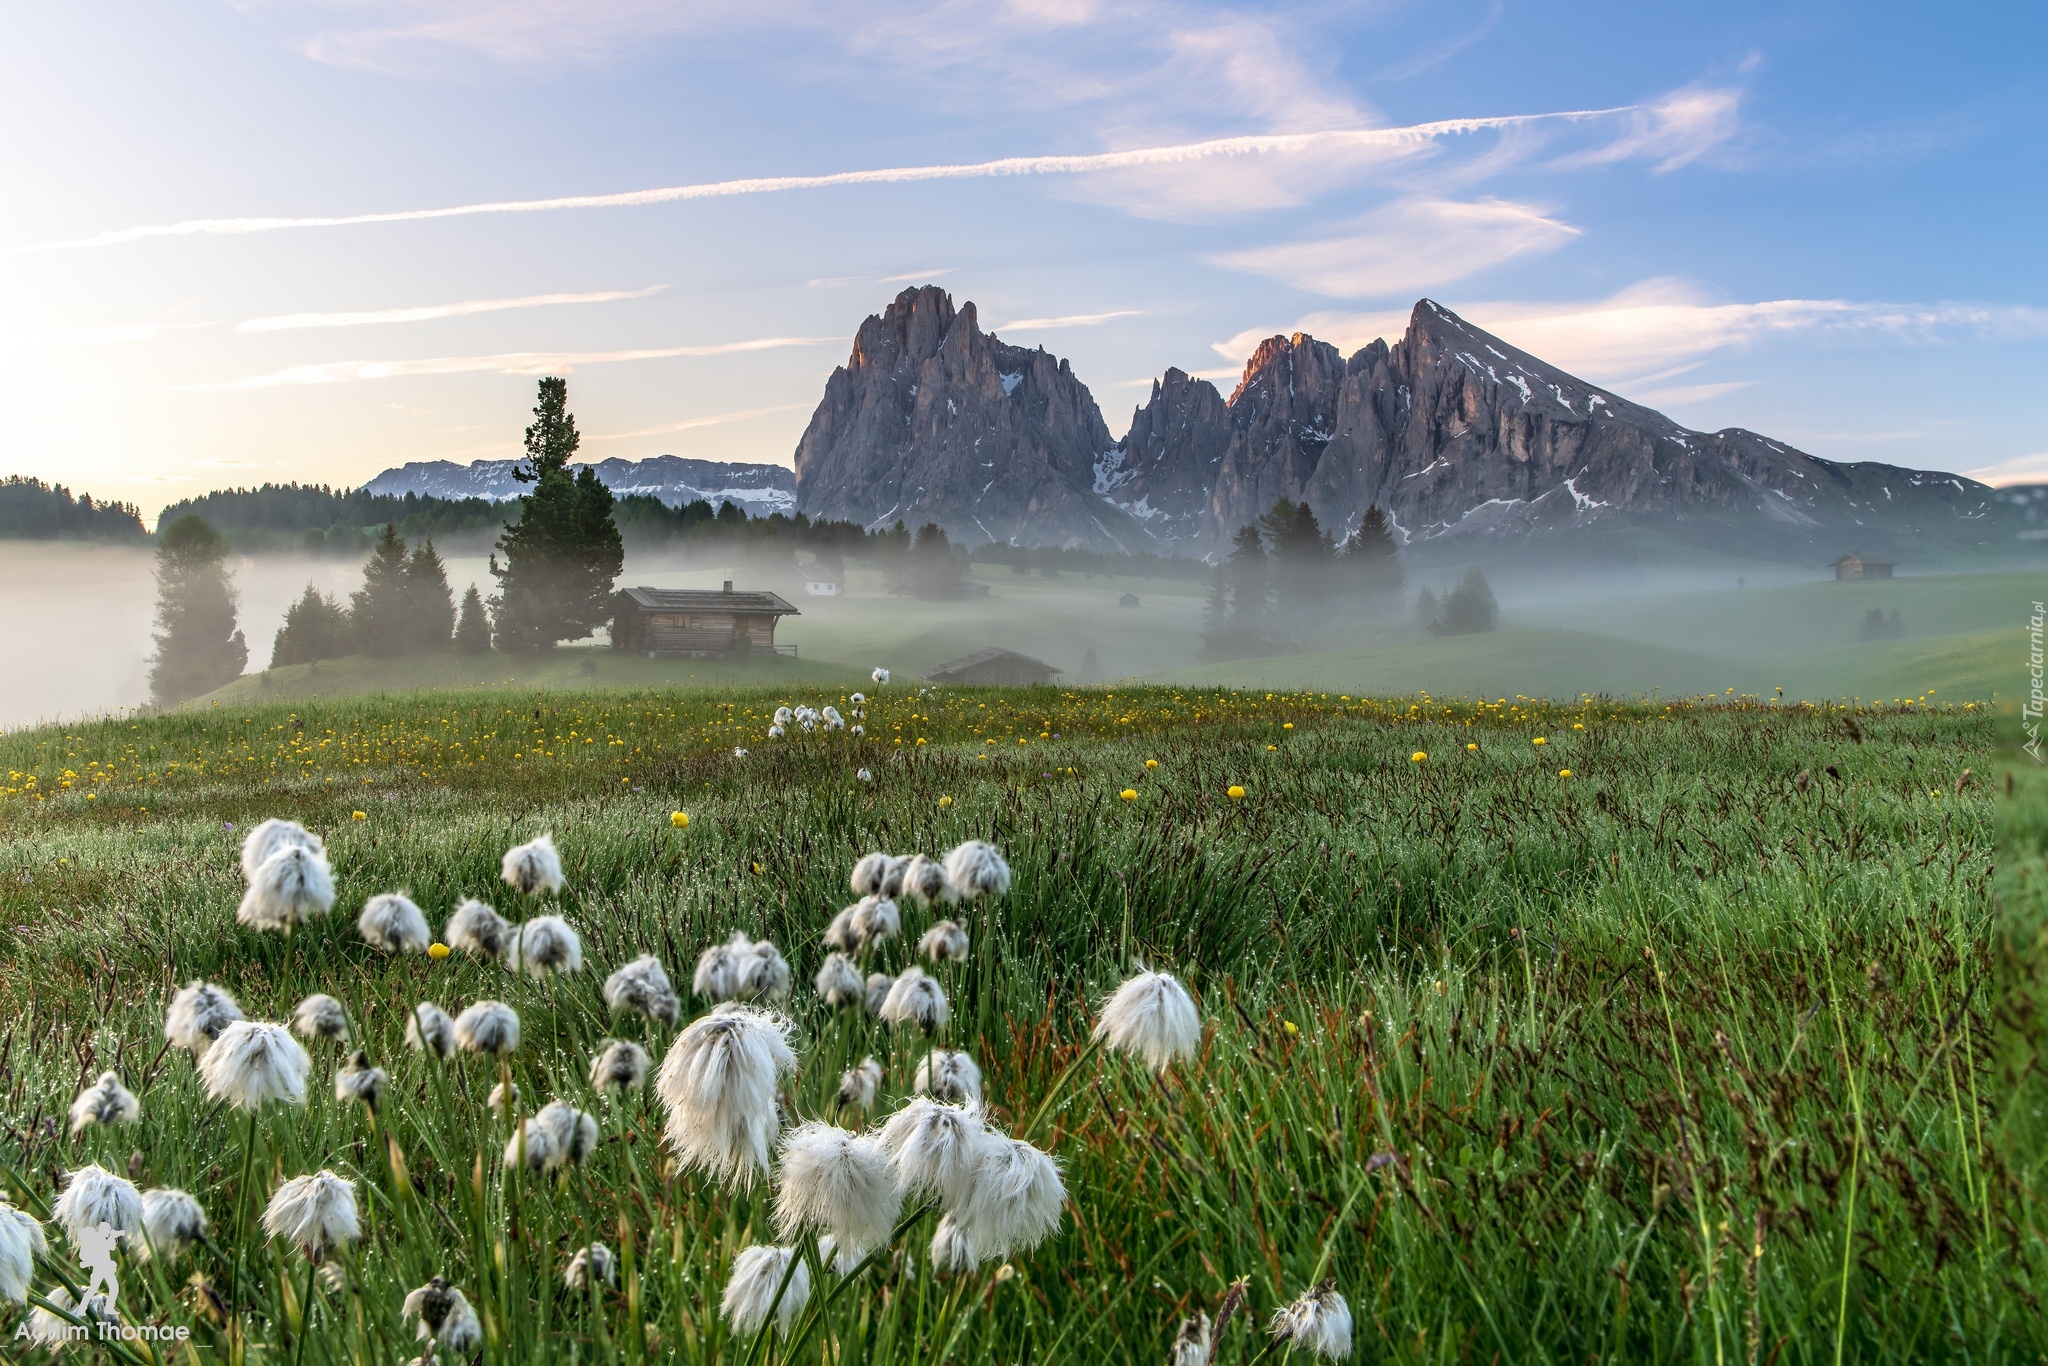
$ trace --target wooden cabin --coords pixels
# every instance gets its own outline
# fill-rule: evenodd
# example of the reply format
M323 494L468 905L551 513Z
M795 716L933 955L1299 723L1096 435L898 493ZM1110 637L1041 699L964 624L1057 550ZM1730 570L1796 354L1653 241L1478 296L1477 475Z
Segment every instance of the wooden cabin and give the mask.
M795 652L795 646L777 648L773 636L780 617L801 612L773 591L735 591L731 581L725 581L720 591L637 588L624 589L624 598L638 614L627 630L634 649L652 658L721 655L769 655Z
M1872 557L1865 557L1853 551L1840 557L1831 564L1837 581L1873 579L1890 579L1894 577L1894 562Z
M1007 649L989 648L961 657L924 674L926 681L956 685L1030 686L1051 683L1062 671L1044 662Z

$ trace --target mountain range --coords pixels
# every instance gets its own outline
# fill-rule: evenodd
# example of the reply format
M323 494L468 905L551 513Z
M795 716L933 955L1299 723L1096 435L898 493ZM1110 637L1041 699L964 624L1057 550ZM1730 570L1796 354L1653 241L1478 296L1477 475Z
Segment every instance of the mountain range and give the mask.
M794 474L788 467L776 464L726 463L664 455L641 460L608 459L594 464L599 479L617 495L646 494L674 507L702 499L717 505L729 501L739 504L751 517L794 511L797 494ZM399 495L409 493L454 499L479 497L502 502L527 491L511 474L518 460L481 460L465 466L446 461L411 462L378 474L364 486L368 493Z

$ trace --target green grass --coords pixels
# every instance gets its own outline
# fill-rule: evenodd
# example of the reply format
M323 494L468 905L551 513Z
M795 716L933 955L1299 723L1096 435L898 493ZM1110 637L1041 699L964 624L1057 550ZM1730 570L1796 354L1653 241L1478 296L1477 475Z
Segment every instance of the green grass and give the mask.
M1356 1312L1361 1360L1786 1361L2026 1359L2043 1351L2039 1116L2007 1105L2039 1030L1994 1011L1993 970L2036 985L2042 786L1980 708L1845 709L1681 703L1506 707L1168 689L888 692L868 708L866 736L763 737L778 702L844 703L844 684L681 692L445 693L239 705L0 737L0 1011L0 1154L36 1203L88 1157L200 1196L224 1256L245 1259L237 1311L252 1360L401 1361L414 1353L398 1304L432 1273L461 1286L490 1322L489 1361L741 1360L716 1311L731 1255L766 1232L767 1193L736 1193L668 1164L653 1095L610 1108L582 1080L596 1041L617 1030L662 1053L669 1031L605 1018L597 985L614 965L653 951L682 983L698 950L737 929L778 942L797 972L795 1116L824 1116L842 1065L871 1050L888 1065L882 1108L895 1105L922 1045L823 1009L806 988L853 857L871 848L939 852L972 835L997 841L1017 874L1009 896L968 916L976 953L952 981L952 1041L980 1060L995 1121L1016 1129L1057 1094L1040 1141L1063 1161L1069 1201L1059 1232L1035 1250L948 1282L928 1268L929 1215L835 1300L793 1360L1003 1362L1162 1359L1178 1321L1243 1276L1258 1324L1327 1269ZM226 985L254 1017L280 1018L309 990L340 995L394 1084L380 1124L331 1098L332 1051L319 1052L308 1106L264 1115L249 1190L242 1189L245 1121L204 1101L188 1060L160 1048L168 992L196 976ZM550 986L460 959L379 958L352 930L364 896L404 886L438 924L460 896L491 894L502 849L543 829L562 844L589 970ZM399 1043L410 1004L493 996L522 1012L527 1043L510 1061L528 1104L559 1095L600 1116L608 1141L558 1183L507 1180L503 1128L479 1103L496 1072L475 1060L432 1068ZM358 1180L370 1224L341 1291L315 1283L311 1333L294 1333L307 1267L236 1223L283 1177L325 1165ZM237 928L235 843L250 821L300 817L326 835L342 893L333 916L286 939ZM1084 1047L1095 1002L1140 959L1183 976L1202 1003L1203 1049L1162 1079ZM196 1325L198 1360L229 1355L185 1277L225 1295L229 1264L207 1251L164 1273L123 1266L129 1317ZM42 1122L107 1065L141 1094L143 1122L70 1140ZM593 1305L557 1287L570 1250L626 1234L635 1274ZM1215 1360L1250 1363L1263 1344L1240 1317ZM2002 818L2001 761L2024 780Z

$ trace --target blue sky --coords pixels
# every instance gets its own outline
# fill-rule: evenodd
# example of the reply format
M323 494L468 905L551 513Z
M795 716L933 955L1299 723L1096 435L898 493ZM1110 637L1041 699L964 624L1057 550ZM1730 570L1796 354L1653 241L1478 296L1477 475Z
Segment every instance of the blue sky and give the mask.
M351 484L402 460L514 455L537 373L567 373L590 457L676 454L785 462L859 321L908 283L939 282L1008 339L1070 356L1119 436L1151 377L1170 365L1213 376L1226 392L1258 337L1302 328L1347 348L1397 332L1425 293L1512 342L1697 427L1748 426L1826 457L2048 479L2048 274L2041 246L2048 173L2043 11L2014 5L1388 3L1215 6L1164 0L960 0L900 6L638 0L160 0L13 8L0 177L0 394L11 416L0 466L156 507L191 491L272 479Z

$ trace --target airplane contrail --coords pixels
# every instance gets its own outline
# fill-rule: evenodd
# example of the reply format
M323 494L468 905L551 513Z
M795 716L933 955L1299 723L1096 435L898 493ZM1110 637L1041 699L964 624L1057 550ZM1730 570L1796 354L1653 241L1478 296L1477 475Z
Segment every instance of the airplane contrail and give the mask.
M1556 121L1579 121L1632 112L1634 105L1613 108L1442 120L1392 128L1331 130L1302 133L1247 135L1166 146L1093 154L1022 156L979 162L859 170L816 175L740 179L603 194L502 201L336 216L207 218L113 230L78 239L0 249L10 253L118 245L153 238L250 235L284 230L388 224L470 216L638 206L844 186L945 180L1075 174L1230 157L1329 149L1410 147L1444 137Z

